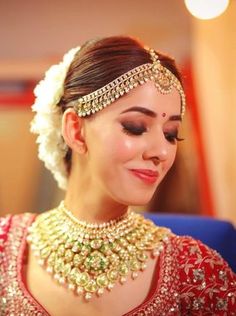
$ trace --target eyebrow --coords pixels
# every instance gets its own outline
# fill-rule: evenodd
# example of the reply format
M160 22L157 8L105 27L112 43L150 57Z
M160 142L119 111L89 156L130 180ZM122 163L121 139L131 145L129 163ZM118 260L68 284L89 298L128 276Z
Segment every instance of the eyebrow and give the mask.
M139 112L150 117L154 117L153 118L157 117L157 114L154 112L146 108L142 107L139 107L135 106L137 107L132 107L120 113L121 114L129 112ZM174 115L169 117L169 120L174 121L182 121L182 119L181 115Z

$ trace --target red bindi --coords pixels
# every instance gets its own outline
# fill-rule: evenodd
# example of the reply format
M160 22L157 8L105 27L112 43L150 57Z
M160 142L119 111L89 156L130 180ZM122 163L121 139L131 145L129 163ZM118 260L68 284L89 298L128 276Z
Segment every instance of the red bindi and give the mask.
M162 113L162 117L165 117L166 115L166 113Z

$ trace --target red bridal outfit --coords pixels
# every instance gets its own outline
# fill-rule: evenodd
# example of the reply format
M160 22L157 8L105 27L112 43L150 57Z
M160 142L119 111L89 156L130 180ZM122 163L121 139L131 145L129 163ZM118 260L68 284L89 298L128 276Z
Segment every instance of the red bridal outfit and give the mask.
M140 305L133 310L125 314L127 316L156 315L224 315L231 316L236 315L236 276L218 253L200 242L190 237L183 237L172 235L165 245L163 250L160 255L156 268L157 281L148 298ZM28 289L22 272L24 266L27 262L27 249L28 245L26 240L27 230L37 215L28 213L18 215L9 215L0 219L0 315L5 316L30 315L45 316L49 314L30 293Z

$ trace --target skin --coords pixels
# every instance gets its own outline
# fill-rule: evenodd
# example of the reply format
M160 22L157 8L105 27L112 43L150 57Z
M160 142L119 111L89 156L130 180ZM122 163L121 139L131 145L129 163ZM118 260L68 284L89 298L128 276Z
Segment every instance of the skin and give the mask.
M159 184L173 163L176 154L177 146L176 137L181 124L180 119L180 97L177 91L173 90L170 94L163 95L158 92L151 81L134 89L111 105L87 119L79 118L72 109L68 109L63 115L63 136L67 144L72 148L73 154L72 170L69 179L69 184L65 199L65 204L77 218L91 222L104 222L121 215L132 205L143 205L149 202ZM48 277L48 273L40 267L30 249L28 249L28 262L24 272L26 276L28 289L37 300L52 316L77 315L83 316L87 315L120 316L132 310L143 302L151 292L153 280L159 277L153 273L158 270L159 261L149 258L147 262L147 269L134 281L130 277L124 285L117 284L111 292L106 291L101 298L95 297L88 303L56 283L54 279ZM148 184L136 176L129 170L135 168L157 170L159 175L155 183ZM126 111L135 106L142 107L157 114L152 117L136 111ZM124 123L126 128L135 125L135 130L141 135L132 135L124 129Z

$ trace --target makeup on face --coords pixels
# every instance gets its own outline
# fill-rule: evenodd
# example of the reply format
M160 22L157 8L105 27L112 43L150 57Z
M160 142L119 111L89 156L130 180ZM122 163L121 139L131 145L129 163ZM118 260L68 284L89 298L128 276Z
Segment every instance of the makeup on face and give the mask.
M99 179L100 186L96 186L96 190L101 187L104 192L114 199L128 205L143 205L149 202L155 190L173 163L177 148L178 132L181 120L180 109L180 100L177 90L165 95L157 92L155 87L152 83L148 83L133 90L128 94L97 114L93 122L87 121L86 133L88 140L90 171L93 175L93 179Z
M159 173L157 171L146 169L130 169L130 170L133 174L135 176L140 179L147 184L155 184L159 176Z
M129 116L121 120L121 124L123 128L123 132L130 136L139 136L149 131L152 124L150 120L158 118L158 114L155 112L145 107L136 106L127 109L120 113L122 115L125 113L129 113L133 112L138 114L138 116ZM178 124L171 124L172 121L182 121L181 115L172 115L163 123L163 133L166 138L169 142L173 143L177 140L178 141L183 140L178 137L178 131L179 127ZM168 116L166 112L162 112L160 116L164 118L164 117ZM147 116L148 120L145 119Z

